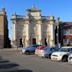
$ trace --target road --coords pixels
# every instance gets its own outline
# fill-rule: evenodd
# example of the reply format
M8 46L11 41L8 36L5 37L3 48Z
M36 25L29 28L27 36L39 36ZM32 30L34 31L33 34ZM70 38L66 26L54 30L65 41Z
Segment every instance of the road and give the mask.
M5 51L1 50L0 53L0 72L72 72L72 65L67 63L68 62L62 62L52 61L49 59L45 58L41 58L35 55L25 55L20 52L22 51L7 51L3 50Z

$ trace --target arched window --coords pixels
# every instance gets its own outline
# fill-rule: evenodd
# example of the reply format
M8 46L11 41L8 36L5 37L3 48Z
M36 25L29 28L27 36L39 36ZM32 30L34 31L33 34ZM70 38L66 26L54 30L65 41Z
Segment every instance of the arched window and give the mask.
M22 37L20 40L20 47L23 47L22 41Z

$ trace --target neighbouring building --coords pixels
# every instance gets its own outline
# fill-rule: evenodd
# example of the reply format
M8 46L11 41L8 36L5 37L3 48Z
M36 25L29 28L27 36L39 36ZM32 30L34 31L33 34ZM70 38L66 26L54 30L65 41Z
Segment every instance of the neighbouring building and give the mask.
M72 46L72 22L61 22L60 27L60 39L59 39L62 46Z
M56 23L54 16L42 16L41 14L41 10L37 9L35 6L31 7L33 8L27 9L27 15L25 16L18 15L15 13L13 14L11 19L12 21L12 34L13 32L12 37L12 46L15 47L22 47L20 46L26 47L33 44L41 44L46 45L51 47L55 46L55 33L58 20L57 21Z
M1 12L0 10L0 48L5 48L10 47L10 41L8 37L8 22L6 13L5 8L2 8Z

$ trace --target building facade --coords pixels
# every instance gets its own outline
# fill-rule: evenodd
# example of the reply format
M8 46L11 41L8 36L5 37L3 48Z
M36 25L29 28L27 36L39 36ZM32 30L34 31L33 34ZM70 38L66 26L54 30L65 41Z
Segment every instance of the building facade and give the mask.
M17 47L22 47L20 46L26 47L30 45L37 44L41 44L46 45L50 47L56 46L55 45L55 36L56 22L53 16L42 16L41 14L41 10L40 10L33 6L32 8L28 9L27 10L27 15L25 16L18 15L15 13L13 14L11 19L12 21L12 34L13 32L12 37L12 46Z
M1 8L3 9L0 11L0 48L5 48L9 47L10 43L10 41L8 37L8 22L6 13L5 8Z
M61 35L60 42L63 46L72 46L72 22L61 22L60 27L60 32L61 30L60 35Z

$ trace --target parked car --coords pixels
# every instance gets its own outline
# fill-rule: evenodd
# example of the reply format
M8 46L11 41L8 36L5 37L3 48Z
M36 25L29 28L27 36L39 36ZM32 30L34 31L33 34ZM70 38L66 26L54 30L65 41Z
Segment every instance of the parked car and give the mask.
M68 61L68 56L71 51L72 53L72 47L64 47L60 48L57 52L53 52L51 56L51 60L63 61L64 62Z
M44 47L46 48L41 49L38 55L38 56L43 57L51 58L51 56L52 52L57 51L58 51L59 48L51 47L53 48Z
M35 49L39 46L42 46L38 44L36 44L31 46L30 46L26 48L24 48L22 49L22 53L27 54L34 54L35 53Z
M45 46L41 45L43 46L38 46L35 51L35 54L37 55L41 52L39 51L43 49L47 46Z
M72 53L70 53L68 57L68 63L72 64Z

